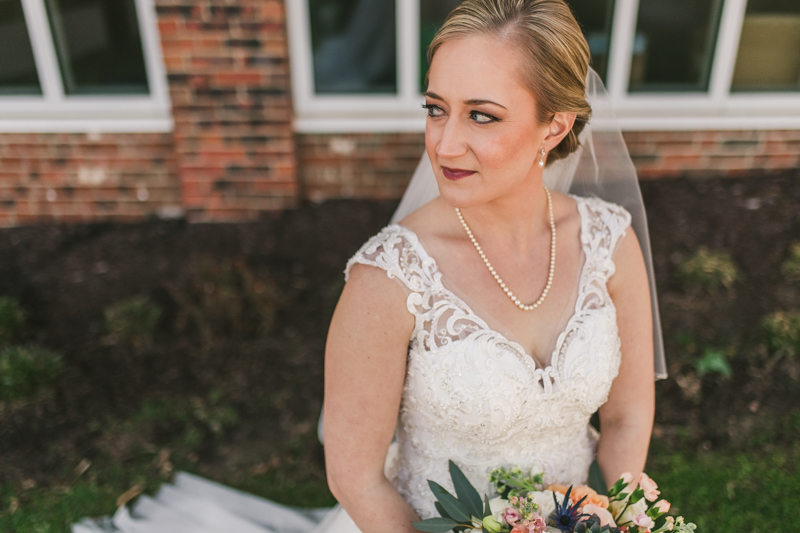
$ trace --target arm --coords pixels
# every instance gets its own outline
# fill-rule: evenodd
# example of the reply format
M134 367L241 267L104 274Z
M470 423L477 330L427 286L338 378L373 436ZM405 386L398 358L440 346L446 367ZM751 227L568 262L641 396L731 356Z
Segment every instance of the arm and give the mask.
M597 456L598 463L608 486L614 483L623 472L630 472L636 477L644 469L653 423L655 404L651 300L647 272L638 240L631 227L622 238L614 258L616 270L608 283L609 292L617 311L617 320L621 342L621 362L618 376L614 379L607 401L599 410L601 433Z
M419 519L414 511L384 476L384 463L395 429L405 377L408 344L414 325L413 317L406 308L406 295L397 282L388 278L382 269L355 264L335 310L327 341L325 359L325 396L324 400L325 454L328 482L332 493L362 531L368 533L379 531L416 532L411 523Z

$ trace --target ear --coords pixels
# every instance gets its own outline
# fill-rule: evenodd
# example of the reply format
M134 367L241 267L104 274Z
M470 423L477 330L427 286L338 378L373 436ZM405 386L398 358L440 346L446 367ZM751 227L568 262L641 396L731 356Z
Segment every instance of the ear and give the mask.
M544 148L548 152L556 147L572 128L576 118L576 114L572 113L556 112L548 127L548 132L543 140Z

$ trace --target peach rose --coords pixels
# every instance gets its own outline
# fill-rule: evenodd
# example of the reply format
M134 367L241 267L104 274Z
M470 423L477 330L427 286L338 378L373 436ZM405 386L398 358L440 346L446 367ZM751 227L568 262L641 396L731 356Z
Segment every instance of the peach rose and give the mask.
M591 515L597 515L601 522L601 526L609 525L612 527L616 527L616 524L610 512L606 508L594 505L595 504L589 504L582 507L582 512Z
M571 497L572 501L577 502L581 500L581 498L586 498L583 502L583 506L590 504L607 509L609 504L609 500L607 496L599 495L596 491L585 485L572 488Z
M657 484L642 471L639 478L639 486L644 492L644 496L647 500L652 502L658 499L658 495L661 493L657 489Z
M565 495L568 489L568 487L564 485L554 484L550 484L546 489L546 490L550 490L554 492L558 492L562 494L563 495Z
M521 525L522 524L518 524L514 526L514 527L511 531L511 533L528 533L528 529Z
M664 500L659 500L654 506L654 507L658 512L663 514L664 513L668 512L671 506L671 505L668 501Z

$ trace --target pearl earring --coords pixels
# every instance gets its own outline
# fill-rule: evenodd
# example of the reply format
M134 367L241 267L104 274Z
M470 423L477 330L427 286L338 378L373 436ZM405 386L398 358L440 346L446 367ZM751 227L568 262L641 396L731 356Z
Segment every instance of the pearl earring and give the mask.
M544 161L544 157L546 153L545 149L543 148L541 148L540 153L540 158L538 164L539 167L543 167L545 163Z

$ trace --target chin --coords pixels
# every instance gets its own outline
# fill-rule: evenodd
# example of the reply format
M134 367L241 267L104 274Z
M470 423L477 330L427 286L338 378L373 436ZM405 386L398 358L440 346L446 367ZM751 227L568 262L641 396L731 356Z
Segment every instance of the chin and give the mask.
M442 176L436 175L437 184L441 198L452 207L467 208L486 203L492 199L492 195L487 194L477 179L472 180L476 175L454 181L449 180Z

